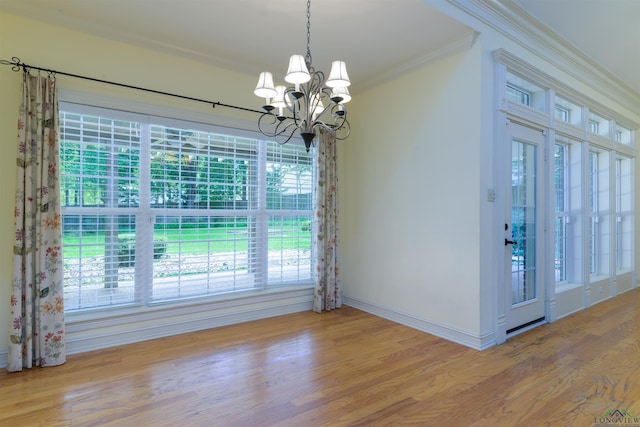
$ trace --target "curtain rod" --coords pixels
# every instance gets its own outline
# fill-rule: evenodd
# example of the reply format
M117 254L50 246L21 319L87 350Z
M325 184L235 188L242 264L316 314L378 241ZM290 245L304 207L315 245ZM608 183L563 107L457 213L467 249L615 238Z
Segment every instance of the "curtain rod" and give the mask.
M211 101L203 99L185 96L177 94L120 83L90 77L34 66L28 64L22 63L18 57L12 57L11 61L5 60L0 60L0 65L9 65L13 71L17 72L21 69L26 73L32 69L46 72L55 75L62 75L80 79L122 87L156 94L178 98L202 103L209 104L214 108L217 106L225 107L239 110L261 114L264 112L223 103L216 101Z

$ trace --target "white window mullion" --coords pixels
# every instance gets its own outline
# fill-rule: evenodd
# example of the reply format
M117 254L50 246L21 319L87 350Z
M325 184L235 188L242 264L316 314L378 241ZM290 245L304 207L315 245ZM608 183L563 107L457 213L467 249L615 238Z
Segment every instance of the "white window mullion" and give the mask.
M104 164L106 185L104 197L104 206L107 208L117 208L118 204L118 181L116 176L117 164L117 157L116 138L114 134L114 127L112 123L102 126L99 122L98 127L98 132L103 146L106 159ZM114 288L118 287L119 277L118 244L118 214L113 215L109 214L105 216L104 234L105 232L105 257L104 261L105 277L105 286Z
M268 274L269 264L268 255L269 233L268 226L269 220L267 210L267 142L259 139L257 149L257 165L258 169L257 173L258 185L258 200L256 218L256 231L255 240L256 238L255 255L256 265L255 267L256 287L262 289L266 288L268 284Z
M139 181L139 208L136 217L136 261L135 284L136 300L146 305L151 299L153 280L153 235L155 218L150 209L150 161L151 157L150 148L151 144L150 127L146 122L140 125L140 153L139 168L140 172Z

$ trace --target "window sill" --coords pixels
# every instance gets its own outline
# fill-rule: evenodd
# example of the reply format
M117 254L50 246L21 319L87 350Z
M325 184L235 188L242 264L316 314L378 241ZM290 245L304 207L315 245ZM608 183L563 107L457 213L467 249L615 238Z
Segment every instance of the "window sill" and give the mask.
M154 302L146 306L140 305L128 305L119 307L99 308L67 313L65 314L67 326L87 322L111 319L120 319L133 316L151 316L159 312L166 313L195 312L205 309L208 311L212 310L257 303L264 303L280 299L289 295L312 293L313 285L309 283L303 285L274 287L263 290L254 290L234 292L208 296L199 296L177 300Z
M566 282L564 283L556 284L556 294L571 291L571 290L584 287L584 284L580 283L572 283Z

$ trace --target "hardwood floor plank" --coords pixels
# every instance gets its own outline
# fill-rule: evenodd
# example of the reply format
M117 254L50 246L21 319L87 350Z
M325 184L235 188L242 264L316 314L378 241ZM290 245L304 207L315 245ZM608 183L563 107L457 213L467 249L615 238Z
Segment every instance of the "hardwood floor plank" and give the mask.
M71 356L64 366L0 374L0 426L243 426L457 426L592 426L596 418L615 408L640 417L640 289L612 300L608 300L547 326L542 326L512 338L503 345L479 352L348 307L321 315L305 312Z

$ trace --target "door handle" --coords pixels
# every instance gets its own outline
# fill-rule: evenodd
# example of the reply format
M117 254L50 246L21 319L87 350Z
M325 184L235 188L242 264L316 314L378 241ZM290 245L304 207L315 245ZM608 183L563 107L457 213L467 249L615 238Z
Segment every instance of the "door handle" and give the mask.
M504 242L505 246L508 245L516 245L517 243L516 241L512 241L505 238Z

